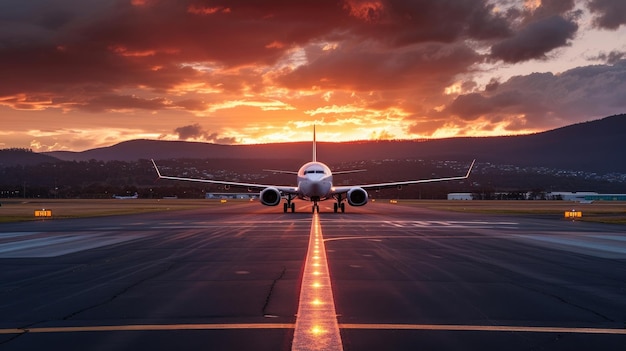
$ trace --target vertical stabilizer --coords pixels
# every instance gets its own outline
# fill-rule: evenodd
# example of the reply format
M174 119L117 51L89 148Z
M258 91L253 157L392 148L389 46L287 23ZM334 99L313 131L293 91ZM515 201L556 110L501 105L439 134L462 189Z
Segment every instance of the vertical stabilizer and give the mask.
M312 154L312 160L313 162L317 162L316 157L316 138L315 125L314 123L313 130L313 137Z

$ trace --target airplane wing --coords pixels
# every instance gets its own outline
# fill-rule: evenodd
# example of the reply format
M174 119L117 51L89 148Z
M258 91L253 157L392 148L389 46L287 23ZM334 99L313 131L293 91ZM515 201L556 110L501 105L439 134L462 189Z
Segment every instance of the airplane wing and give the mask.
M356 173L368 171L365 169L353 169L355 170L337 171L332 171L333 175L341 174L345 174Z
M356 170L336 171L332 171L333 175L355 173L368 171L365 169L354 169ZM285 174L291 174L296 175L299 173L296 171L279 170L269 169L263 169L263 171L276 173Z
M475 160L473 160L466 174L462 176L449 177L414 180L380 183L369 184L348 186L343 186L333 187L333 194L340 194L345 193L349 191L354 188L369 189L379 189L395 187L406 185L425 183L458 180L462 180L468 178L474 165Z
M287 194L297 194L299 188L292 186L281 186L252 183L234 182L217 180L213 180L194 178L177 177L169 176L165 176L161 174L154 160L152 158L151 160L159 178L161 179L165 179L181 181L185 181L205 183L224 185L249 188L256 189L275 188L281 192Z
M284 174L291 174L296 175L299 173L296 171L281 170L267 169L263 169L263 171L268 172Z

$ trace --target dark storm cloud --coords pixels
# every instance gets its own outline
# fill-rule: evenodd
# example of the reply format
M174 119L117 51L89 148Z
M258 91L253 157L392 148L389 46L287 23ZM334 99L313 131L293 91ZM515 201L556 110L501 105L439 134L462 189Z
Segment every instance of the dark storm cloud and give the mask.
M556 125L563 125L562 121L577 122L593 117L602 117L618 111L626 111L626 60L621 60L612 65L598 65L575 68L558 75L550 73L535 73L525 76L517 76L499 84L493 85L490 90L471 94L461 95L444 111L463 120L471 121L480 117L488 120L497 121L501 120L506 116L522 116L525 123L536 128L544 128Z
M2 5L4 12L0 14L0 75L5 83L0 88L0 95L22 92L38 92L59 91L63 94L71 94L67 90L86 89L95 92L110 92L120 87L144 86L155 89L166 89L200 74L182 63L210 61L229 66L258 63L267 64L274 62L295 43L304 42L330 29L318 23L320 18L328 21L343 11L333 2L319 1L302 12L293 7L284 10L268 1L263 7L242 3L226 2L232 11L213 14L190 11L193 4L187 1L147 1L141 6L132 6L130 1L109 2L110 6L94 6L102 11L94 12L84 5L75 7L73 1L38 2L39 7L13 1L15 6Z
M493 6L484 1L469 0L463 1L381 1L380 14L376 21L365 21L359 9L368 1L266 1L261 4L247 1L69 1L41 1L27 2L14 0L0 5L0 26L0 75L10 83L0 86L0 95L35 92L56 92L63 95L111 93L122 87L145 87L159 91L164 91L190 78L206 75L207 80L213 79L209 72L201 73L182 64L192 62L210 62L227 67L274 64L295 46L305 46L310 42L327 40L341 42L347 46L360 46L363 41L377 41L376 50L388 50L395 47L430 42L449 43L466 38L484 39L501 38L510 32L505 19L493 14ZM325 64L334 64L333 71L352 68L350 61L339 57ZM367 53L372 57L382 55L380 51ZM389 50L388 55L408 56ZM406 63L400 63L396 68L409 67ZM463 65L472 64L463 56ZM251 86L244 80L239 86ZM353 82L342 82L348 87Z
M505 37L510 31L507 20L493 11L494 6L484 1L432 0L415 0L411 1L395 0L381 1L379 7L372 6L377 2L370 1L346 0L344 7L351 16L361 21L352 25L351 33L376 39L394 46L401 46L432 41L448 43L468 37L480 40Z
M201 138L205 138L205 133L202 127L198 124L192 124L194 125L189 125L177 128L173 131L178 135L179 140L187 140L192 138L194 139Z
M541 59L545 58L547 53L557 48L567 45L568 41L573 38L579 26L574 21L566 19L560 16L552 16L529 24L518 32L515 35L492 46L491 51L491 56L496 59L499 59L505 62L513 63L535 59Z
M93 112L102 112L114 110L130 110L134 109L155 110L159 110L163 109L169 104L166 99L160 98L147 99L129 95L110 95L101 95L85 101L77 102L82 110Z
M614 64L618 63L621 59L626 58L626 52L614 50L608 53L601 52L598 56L590 58L592 59L590 60L595 60L604 61L609 64Z
M200 140L208 142L212 142L220 144L232 144L237 142L236 138L222 137L219 136L218 133L210 133L204 130L200 124L196 123L197 124L188 125L176 128L173 132L178 135L179 140L187 140L191 139Z
M315 86L331 89L353 89L360 90L383 89L394 89L411 86L429 92L434 90L441 91L446 85L450 84L450 78L459 73L466 72L468 67L478 60L478 55L465 45L427 44L413 46L401 51L389 52L371 47L376 45L369 42L359 46L340 48L328 53L323 53L311 58L310 64L302 66L279 80L286 86L293 89L309 88Z
M588 6L594 17L593 22L596 27L609 29L616 29L622 25L626 25L626 1L620 0L588 0Z
M540 4L536 9L520 11L519 15L521 16L522 22L526 23L530 23L542 19L549 18L549 17L565 15L569 12L574 9L575 5L575 0L542 0Z

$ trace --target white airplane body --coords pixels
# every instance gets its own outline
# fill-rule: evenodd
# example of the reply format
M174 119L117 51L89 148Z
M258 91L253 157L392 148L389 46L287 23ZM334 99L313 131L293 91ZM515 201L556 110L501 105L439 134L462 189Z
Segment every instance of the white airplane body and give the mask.
M286 200L283 207L284 212L295 212L295 204L291 201L296 198L313 202L313 212L319 212L318 202L330 199L335 199L334 212L345 212L345 206L344 199L350 206L364 206L368 200L366 189L376 189L396 187L413 184L444 181L461 180L468 178L474 164L475 160L471 164L467 172L464 176L415 180L348 186L333 186L333 174L328 166L316 160L316 150L315 129L314 127L313 148L313 160L305 164L296 172L291 171L269 170L275 172L293 174L297 175L297 186L282 186L252 183L248 183L167 176L161 174L153 159L152 162L159 178L164 179L207 183L260 189L260 199L263 204L269 206L278 206L283 198ZM360 172L364 170L353 170L349 171L335 172L336 174Z

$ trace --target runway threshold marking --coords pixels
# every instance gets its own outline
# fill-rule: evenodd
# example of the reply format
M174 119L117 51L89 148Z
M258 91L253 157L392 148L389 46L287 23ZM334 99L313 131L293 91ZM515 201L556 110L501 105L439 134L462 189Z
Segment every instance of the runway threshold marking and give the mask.
M363 324L351 323L349 324L338 324L339 329L386 330L452 331L500 332L545 333L601 334L620 335L626 335L626 329L579 327L531 326L482 325L456 325L434 324ZM294 329L295 325L291 323L235 323L231 324L152 324L88 326L45 327L0 329L0 334L53 333L98 332L139 331L169 331L192 330L222 330L245 329Z
M336 315L332 290L324 243L318 214L314 213L311 226L308 249L300 293L298 309L292 345L292 351L311 350L343 350L343 347Z

